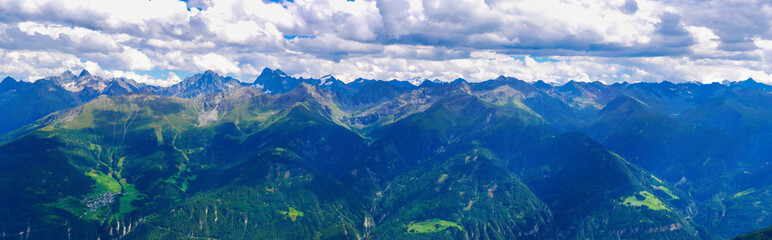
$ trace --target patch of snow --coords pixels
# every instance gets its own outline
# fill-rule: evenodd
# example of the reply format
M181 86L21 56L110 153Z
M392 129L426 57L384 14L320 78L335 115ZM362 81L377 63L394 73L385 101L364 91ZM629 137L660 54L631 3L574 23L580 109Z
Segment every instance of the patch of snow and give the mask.
M330 75L326 75L321 78L320 77L321 85L330 85L334 82L331 80L335 78L334 77Z

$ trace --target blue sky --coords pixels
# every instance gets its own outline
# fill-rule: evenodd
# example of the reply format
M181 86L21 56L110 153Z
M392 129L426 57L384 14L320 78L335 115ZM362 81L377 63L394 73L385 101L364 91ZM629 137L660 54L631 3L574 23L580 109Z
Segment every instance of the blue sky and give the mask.
M772 56L771 6L768 1L652 0L565 1L561 0L355 0L305 0L283 1L227 0L80 1L76 0L0 0L0 74L31 81L68 70L77 71L84 68L97 75L129 77L150 84L169 85L200 71L212 70L250 82L264 67L279 68L293 76L316 77L331 74L344 81L350 81L360 77L374 79L401 79L424 78L450 81L459 77L472 81L480 81L504 75L532 81L539 80L561 83L569 80L614 82L661 81L691 81L710 82L751 78L770 83L772 70L766 60Z

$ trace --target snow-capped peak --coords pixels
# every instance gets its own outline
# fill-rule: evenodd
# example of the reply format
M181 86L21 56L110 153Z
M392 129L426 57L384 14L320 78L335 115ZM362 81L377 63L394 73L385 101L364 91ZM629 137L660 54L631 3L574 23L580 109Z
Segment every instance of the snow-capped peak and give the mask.
M425 81L429 79L418 77L413 77L413 78L406 80L410 83L416 86L422 85L421 84Z

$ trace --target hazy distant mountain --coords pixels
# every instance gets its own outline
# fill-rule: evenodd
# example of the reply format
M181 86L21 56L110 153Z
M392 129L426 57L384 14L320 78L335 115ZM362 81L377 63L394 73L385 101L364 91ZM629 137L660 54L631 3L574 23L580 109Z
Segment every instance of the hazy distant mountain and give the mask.
M124 78L104 78L92 75L84 69L78 76L74 75L70 71L66 71L58 76L49 77L38 80L33 83L17 81L9 77L0 82L0 115L5 116L0 119L0 135L17 129L51 113L60 110L80 105L95 98L100 95L119 95L132 92L155 89L153 87Z
M47 115L55 111L76 106L81 104L81 99L75 94L66 90L52 81L40 80L33 83L23 82L7 77L0 84L0 113L3 117L0 118L0 135L19 128Z
M771 92L772 92L772 86L766 84L760 83L751 78L750 78L743 81L735 82L729 82L729 85L734 87L743 88L748 88L762 91Z

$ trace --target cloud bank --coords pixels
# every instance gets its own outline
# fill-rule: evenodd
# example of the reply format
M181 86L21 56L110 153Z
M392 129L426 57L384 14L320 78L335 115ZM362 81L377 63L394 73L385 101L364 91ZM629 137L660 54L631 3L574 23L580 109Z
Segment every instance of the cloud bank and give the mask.
M766 62L772 56L771 5L768 1L679 0L671 1L638 0L576 1L554 0L354 0L305 0L283 1L227 0L220 1L202 0L181 1L171 0L112 0L90 1L66 0L0 0L0 74L32 81L41 77L84 68L93 73L109 76L123 76L158 85L168 85L180 80L179 74L212 70L251 82L264 67L279 68L291 75L313 77L331 74L344 81L351 81L359 77L377 79L401 79L424 78L450 81L456 78L479 81L505 75L533 81L538 80L561 83L571 80L612 82L661 81L689 81L710 82L751 78L768 83L772 82L772 68Z

